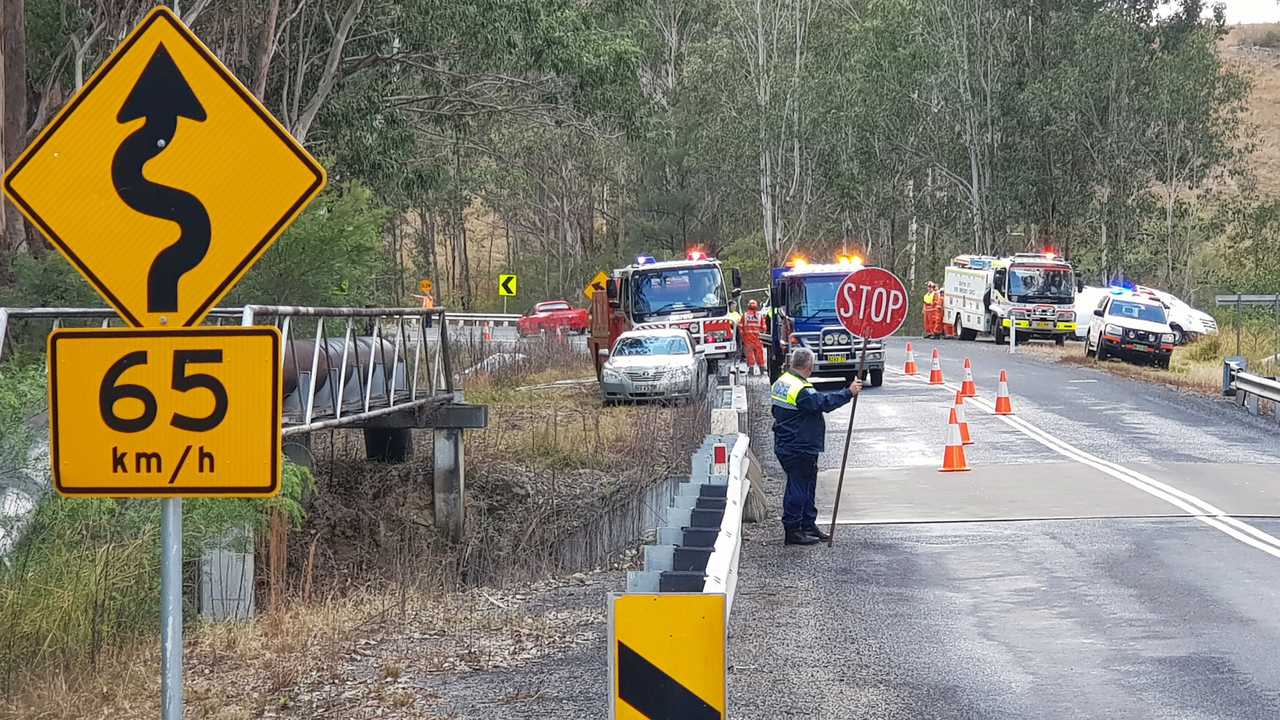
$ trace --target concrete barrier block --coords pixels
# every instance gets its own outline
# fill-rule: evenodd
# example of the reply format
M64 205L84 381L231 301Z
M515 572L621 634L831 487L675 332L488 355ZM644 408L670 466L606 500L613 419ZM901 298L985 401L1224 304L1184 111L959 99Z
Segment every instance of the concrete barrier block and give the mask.
M660 591L661 572L638 571L628 571L627 576L627 592L640 593L651 593Z
M646 571L663 571L677 569L672 567L677 545L647 545L643 547L644 559L644 566Z

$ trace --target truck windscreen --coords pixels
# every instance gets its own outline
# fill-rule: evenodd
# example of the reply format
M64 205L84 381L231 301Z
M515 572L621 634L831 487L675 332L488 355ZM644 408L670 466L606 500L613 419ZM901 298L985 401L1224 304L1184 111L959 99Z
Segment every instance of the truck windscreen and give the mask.
M843 276L824 277L820 276L793 278L789 281L787 292L787 312L790 317L800 319L821 314L829 314L834 315L836 306L836 292L843 280Z
M1031 267L1012 267L1009 273L1009 294L1013 300L1023 302L1069 302L1073 300L1075 291L1073 273L1069 268Z
M665 269L637 272L633 277L633 305L637 320L677 313L692 313L702 316L724 313L727 309L727 300L722 273L718 267Z

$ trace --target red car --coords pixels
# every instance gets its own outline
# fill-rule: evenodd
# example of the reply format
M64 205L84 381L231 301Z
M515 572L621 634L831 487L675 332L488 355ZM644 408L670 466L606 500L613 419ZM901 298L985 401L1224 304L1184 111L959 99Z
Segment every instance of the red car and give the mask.
M570 332L585 333L589 322L588 314L585 309L575 308L565 301L549 301L538 303L516 322L519 336L529 336L538 335L542 333Z

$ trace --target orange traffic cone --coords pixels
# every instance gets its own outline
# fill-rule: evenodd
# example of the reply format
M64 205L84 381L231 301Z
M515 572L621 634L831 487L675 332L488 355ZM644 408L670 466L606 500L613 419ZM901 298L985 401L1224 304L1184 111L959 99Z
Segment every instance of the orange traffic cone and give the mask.
M966 461L956 409L954 408L950 412L947 440L941 472L962 472L970 470Z
M1007 374L1003 368L999 376L998 392L995 404L995 415L1014 415L1009 394Z
M964 362L964 368L965 374L960 391L964 397L976 397L976 386L973 378L971 361L967 357Z
M905 364L904 373L909 376L913 376L918 374L917 364L914 356L912 344L908 341L906 350L907 354L907 359Z
M964 396L962 392L957 392L955 400L954 409L957 415L960 431L961 440L963 445L972 445L973 441L971 437L966 415L965 410Z
M932 355L932 365L929 380L929 385L941 385L945 383L940 363L940 357L938 349L934 349Z

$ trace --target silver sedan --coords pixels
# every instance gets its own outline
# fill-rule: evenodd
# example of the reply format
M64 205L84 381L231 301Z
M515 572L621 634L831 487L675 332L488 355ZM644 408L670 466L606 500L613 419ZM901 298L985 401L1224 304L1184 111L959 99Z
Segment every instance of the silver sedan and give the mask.
M608 405L624 400L656 400L697 399L703 396L707 383L707 364L704 356L694 351L689 333L682 329L647 329L623 333L610 351L601 350L601 356L608 355L602 367L600 386L602 402Z

